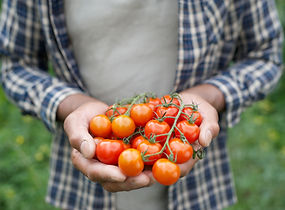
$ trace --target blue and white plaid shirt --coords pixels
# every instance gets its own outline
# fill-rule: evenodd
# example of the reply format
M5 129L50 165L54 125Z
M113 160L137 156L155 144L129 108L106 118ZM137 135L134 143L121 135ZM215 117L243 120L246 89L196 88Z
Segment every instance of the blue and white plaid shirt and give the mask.
M216 86L224 93L226 102L226 111L222 113L220 134L207 149L206 158L198 162L190 173L168 189L169 209L220 209L234 203L236 199L226 146L226 127L237 123L244 108L256 101L265 97L277 83L281 74L281 59L282 31L273 0L178 0L179 12L178 59L174 90L179 91L203 83L208 83ZM58 104L67 96L79 92L86 92L72 49L65 23L63 0L4 0L2 6L0 44L0 52L2 56L2 70L1 75L3 88L11 100L15 102L23 112L40 118L44 123L55 135L52 147L50 175L47 199L50 204L66 209L115 209L115 198L114 194L107 192L98 183L93 183L73 167L70 158L71 147L63 132L62 128L56 121L56 112ZM56 76L51 76L48 72L48 59L52 63Z

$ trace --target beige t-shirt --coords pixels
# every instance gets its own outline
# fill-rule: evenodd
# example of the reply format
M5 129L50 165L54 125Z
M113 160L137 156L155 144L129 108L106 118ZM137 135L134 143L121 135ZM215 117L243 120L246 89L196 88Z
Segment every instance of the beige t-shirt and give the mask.
M65 2L65 10L68 32L71 38L76 58L84 81L91 94L95 97L109 104L116 102L119 99L132 96L137 93L147 92L152 91L160 96L171 92L174 84L177 55L178 12L177 5L177 1L171 0L110 0L106 1L94 0L69 0ZM166 209L167 202L166 187L156 184L154 186L133 191L117 193L117 209Z

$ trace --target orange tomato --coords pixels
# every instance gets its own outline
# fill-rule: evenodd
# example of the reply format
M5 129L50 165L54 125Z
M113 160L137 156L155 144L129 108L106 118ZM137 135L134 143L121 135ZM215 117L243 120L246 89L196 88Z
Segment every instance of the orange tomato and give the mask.
M124 174L128 176L136 176L140 174L143 170L144 168L144 164L141 155L141 153L137 150L133 148L131 148L124 150L120 155L118 161L118 165L122 172Z
M126 115L119 115L113 120L111 124L112 124L112 130L115 136L122 138L127 137L134 133L136 127L134 122L133 119Z
M89 124L89 129L91 133L93 136L106 138L110 135L112 131L111 122L107 116L103 115L95 115L91 120Z

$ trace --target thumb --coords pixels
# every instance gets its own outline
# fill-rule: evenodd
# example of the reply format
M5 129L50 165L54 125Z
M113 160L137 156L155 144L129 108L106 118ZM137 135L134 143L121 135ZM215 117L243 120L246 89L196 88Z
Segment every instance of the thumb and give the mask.
M80 143L80 150L79 150L85 158L90 159L94 157L95 155L95 146L96 148L95 142L94 140L89 138L90 139L83 139Z
M85 158L90 159L94 157L95 153L95 148L96 146L95 141L91 135L89 133L88 129L88 125L84 119L83 123L83 119L75 114L71 114L65 119L64 124L64 129L68 137L70 143L72 147L79 151Z
M210 144L213 138L214 138L218 135L219 131L219 127L218 123L210 122L203 122L200 127L200 131L199 140L200 145L204 147L208 147Z

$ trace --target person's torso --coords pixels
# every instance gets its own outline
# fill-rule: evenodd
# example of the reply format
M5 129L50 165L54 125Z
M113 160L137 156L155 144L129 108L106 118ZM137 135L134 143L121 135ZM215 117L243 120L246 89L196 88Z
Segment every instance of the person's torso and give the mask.
M82 77L88 89L93 96L105 102L110 104L121 98L129 97L135 94L145 92L154 92L159 95L167 94L172 90L174 83L177 55L178 13L177 2L172 0L149 0L145 1L131 0L112 0L108 1L90 0L78 1L72 0L70 1L65 1L65 11L68 30Z
M65 1L65 9L68 31L72 40L75 56L79 65L80 71L90 93L98 99L110 104L119 99L132 96L137 93L148 92L153 92L159 95L168 94L173 88L177 58L177 36L178 22L177 15L178 11L177 6L177 2L172 0L149 0L145 1L133 0L112 0L108 1L90 0L78 1L73 0L69 1ZM140 189L130 192L123 192L117 193L116 199L118 209L145 209L145 207L152 209L167 209L167 204L166 187L157 184L153 187Z

